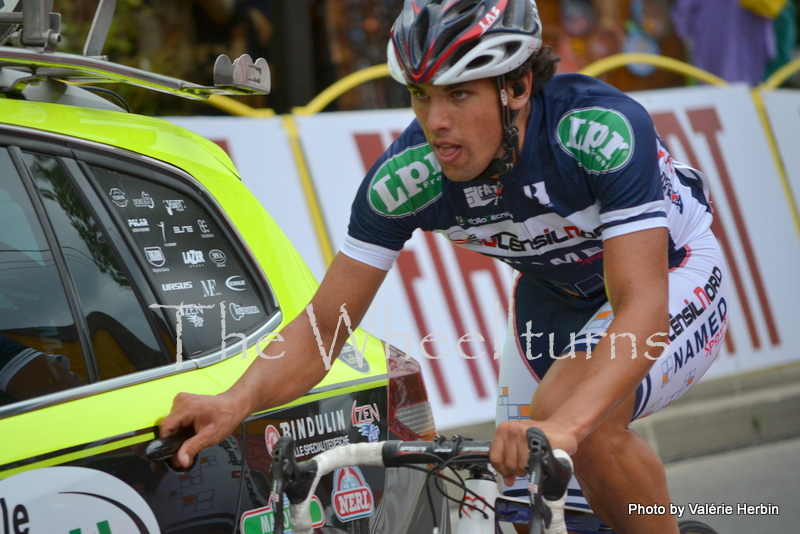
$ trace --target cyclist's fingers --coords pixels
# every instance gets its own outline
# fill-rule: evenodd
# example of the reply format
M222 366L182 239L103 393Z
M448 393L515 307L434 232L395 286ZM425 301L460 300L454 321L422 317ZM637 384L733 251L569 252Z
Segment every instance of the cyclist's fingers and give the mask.
M192 426L195 419L195 414L190 405L190 401L193 396L185 393L180 393L174 398L172 410L159 424L159 437L164 438L172 435L176 433L182 428Z
M497 471L505 477L510 476L525 476L529 456L527 442L524 429L521 425L508 422L503 422L497 428L490 452L490 461Z
M199 429L196 435L186 440L181 446L176 456L178 462L181 467L185 469L191 466L194 458L204 449L215 444L220 441L216 437L216 429L214 424L209 424Z

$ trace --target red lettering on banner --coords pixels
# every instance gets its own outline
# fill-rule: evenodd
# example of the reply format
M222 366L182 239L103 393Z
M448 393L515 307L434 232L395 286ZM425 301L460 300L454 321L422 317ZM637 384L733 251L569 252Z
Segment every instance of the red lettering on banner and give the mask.
M400 272L403 284L415 322L420 333L424 336L430 331L427 327L420 303L416 297L413 287L414 280L421 277L421 272L414 251L403 248L396 262L396 264ZM443 404L448 405L452 403L448 388L437 359L428 359L434 378L434 380L441 396ZM437 354L434 349L433 354Z
M738 265L733 255L731 244L724 226L720 223L720 216L715 216L711 228L718 240L727 262L736 291L742 304L745 322L754 348L760 347L760 341L743 281ZM677 138L685 152L689 165L702 170L692 146L686 133L683 129L675 114L671 112L651 114L658 131L665 139L671 136ZM726 347L730 353L736 352L732 333L730 329L725 337Z
M502 310L508 310L507 290L501 279L496 260L459 246L454 246L455 253L470 302L472 308L475 312L476 318L481 334L485 341L487 350L495 373L495 378L499 377L499 366L497 361L491 356L493 352L490 335L482 314L472 279L472 274L483 271L488 272L492 279L496 290L501 302Z
M747 263L751 273L760 305L762 309L769 334L771 343L775 345L780 345L780 339L763 283L763 279L761 275L744 221L727 167L724 160L716 133L723 131L722 126L715 108L689 110L687 114L694 130L706 138L716 166L741 240Z
M454 321L457 334L459 338L467 333L460 313L455 300L453 293L434 235L429 232L425 232L424 235L428 245L439 279L451 317ZM469 372L475 386L478 397L482 399L487 395L477 366L477 362L473 359L465 359ZM476 308L476 315L480 315Z

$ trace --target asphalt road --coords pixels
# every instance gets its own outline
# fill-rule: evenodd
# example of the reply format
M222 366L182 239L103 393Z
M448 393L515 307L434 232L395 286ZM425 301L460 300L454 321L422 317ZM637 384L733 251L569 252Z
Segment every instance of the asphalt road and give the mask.
M800 532L800 438L764 444L668 464L666 468L673 504L686 507L685 518L693 518L704 522L722 534L779 534ZM726 504L732 507L732 514L690 514L689 503L694 505ZM754 511L776 510L758 505L777 505L778 513L771 515L760 515L748 514L747 506L752 506ZM713 507L707 506L706 512L711 512Z

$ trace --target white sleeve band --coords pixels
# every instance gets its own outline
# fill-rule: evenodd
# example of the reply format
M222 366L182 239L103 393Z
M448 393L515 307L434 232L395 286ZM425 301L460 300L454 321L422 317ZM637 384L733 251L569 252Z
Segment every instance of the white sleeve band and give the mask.
M600 214L600 219L603 224L606 224L636 217L649 213L666 212L666 205L665 200L661 199L636 206L607 212Z
M392 267L394 262L400 254L400 251L396 251L383 247L358 240L348 235L345 239L341 252L351 258L371 266L388 272Z
M654 228L669 227L666 217L653 217L651 218L639 220L624 224L617 225L603 230L602 236L603 240L635 232Z

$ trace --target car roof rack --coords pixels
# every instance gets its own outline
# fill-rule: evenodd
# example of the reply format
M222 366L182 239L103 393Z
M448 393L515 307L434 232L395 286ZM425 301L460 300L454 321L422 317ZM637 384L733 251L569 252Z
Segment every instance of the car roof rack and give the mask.
M55 51L61 41L60 26L61 14L51 12L53 0L19 0L13 12L0 12L0 41L9 36L18 46L0 46L0 66L27 72L31 75L16 78L11 87L0 90L4 92L23 90L26 85L46 79L54 79L74 83L124 83L192 99L205 99L213 95L241 95L266 94L270 92L271 81L269 68L265 58L254 60L246 53L232 62L227 55L220 55L215 62L213 73L214 86L205 86L111 62L101 52L110 27L117 0L100 0L84 48L84 55L61 53Z

